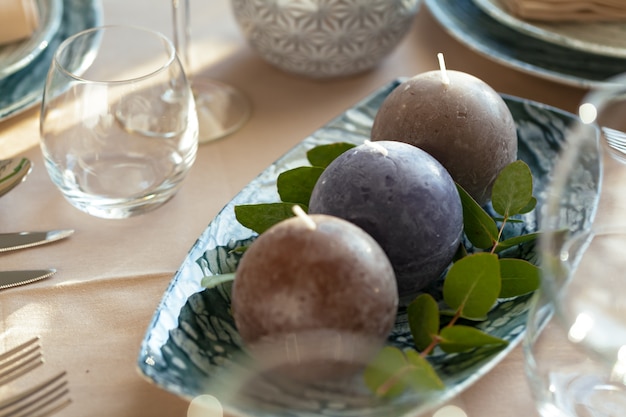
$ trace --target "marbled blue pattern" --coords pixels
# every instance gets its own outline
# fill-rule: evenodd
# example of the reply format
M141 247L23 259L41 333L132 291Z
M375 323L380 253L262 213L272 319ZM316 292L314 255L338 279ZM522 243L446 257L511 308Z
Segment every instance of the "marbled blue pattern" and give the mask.
M550 43L522 33L504 25L485 13L471 0L426 0L427 7L448 33L474 51L506 66L550 80L580 87L589 87L603 84L608 78L626 71L626 59L593 54Z
M38 104L41 100L46 76L55 51L62 41L72 35L85 29L101 25L103 16L100 0L63 0L63 16L58 30L52 38L47 48L26 67L0 81L0 121L20 113Z
M278 201L276 178L281 171L307 164L305 152L316 145L345 141L359 144L368 138L375 114L384 99L402 80L396 80L356 105L307 138L264 171L235 197L208 226L191 249L169 286L147 330L138 359L138 366L145 377L167 391L189 399L206 392L218 397L229 415L262 417L357 416L403 416L414 415L443 403L465 389L499 363L518 343L523 335L531 295L500 301L479 326L494 335L509 340L509 346L501 350L478 349L467 353L446 354L437 349L429 359L445 383L445 390L429 397L408 393L390 402L375 401L361 385L334 386L332 391L321 389L308 389L304 398L297 384L278 386L250 372L246 356L231 313L230 281L205 291L200 285L201 277L234 271L241 255L234 249L254 239L253 233L239 224L235 218L233 207L239 204ZM525 216L524 223L518 223L508 230L508 236L535 231L554 162L563 144L565 131L574 118L571 114L534 102L509 96L503 96L515 119L519 141L519 158L528 163L534 175L534 194L538 199L538 209ZM581 192L597 196L599 182L599 155L589 154L588 165L579 166ZM574 199L570 208L573 229L588 227L595 209L596 198L578 200ZM400 348L413 347L405 313L401 311L387 343ZM514 248L506 255L524 258L536 263L538 258L533 244ZM437 296L441 286L440 282L429 291Z

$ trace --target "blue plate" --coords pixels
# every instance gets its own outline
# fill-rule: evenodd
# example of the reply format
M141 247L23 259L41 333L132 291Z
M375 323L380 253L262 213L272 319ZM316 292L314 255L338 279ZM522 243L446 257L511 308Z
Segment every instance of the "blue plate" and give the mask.
M504 25L484 12L471 0L426 0L426 4L433 15L450 35L479 54L509 67L547 79L561 83L586 88L601 85L609 78L626 71L626 59L594 54L573 49L536 38Z
M499 22L517 31L536 38L572 49L588 52L594 54L603 55L621 58L626 58L626 22L620 21L613 22L607 21L596 22L592 21L566 21L562 22L525 20L518 17L508 9L504 0L473 0L478 7Z
M102 19L102 9L100 0L63 0L63 12L61 21L58 29L52 37L47 47L27 66L7 77L0 80L0 121L25 111L41 101L44 85L48 70L54 54L61 42L70 36L85 29L101 25Z
M49 43L58 29L62 18L63 5L62 0L37 0L36 4L38 8L40 19L39 25L33 34L28 38L23 40L0 46L0 79L10 75L26 66L48 47Z
M307 138L269 167L248 185L219 213L197 240L171 282L147 330L138 359L138 367L145 377L167 391L188 399L207 393L218 397L231 416L300 417L319 415L339 417L358 416L399 416L429 409L450 399L476 381L504 358L519 342L524 332L530 296L501 300L479 326L491 334L511 342L506 348L496 351L479 349L468 353L450 354L437 350L429 359L445 383L445 389L434 396L424 397L408 393L390 402L378 402L365 390L351 390L345 397L340 390L334 391L307 389L305 399L294 385L276 386L245 371L247 363L231 312L230 283L221 284L209 290L200 286L201 277L235 271L240 255L231 250L254 239L253 233L239 224L235 218L233 207L240 204L280 201L276 189L276 178L282 171L306 164L306 151L317 145L345 141L360 144L370 137L370 130L378 108L384 99L403 80L396 80L356 105ZM552 168L564 141L564 132L576 116L542 104L509 96L503 96L517 123L520 157L530 166L534 177L534 194L540 205L516 227L525 228L511 233L529 232L537 230L536 214L540 212ZM570 208L571 228L575 230L588 226L596 201L585 198ZM387 344L402 348L413 347L405 313L401 311ZM599 159L597 155L590 155L588 166L578 166L586 181L580 188L597 195L599 180L597 166ZM509 255L537 261L533 244L516 248ZM252 392L243 387L254 381Z

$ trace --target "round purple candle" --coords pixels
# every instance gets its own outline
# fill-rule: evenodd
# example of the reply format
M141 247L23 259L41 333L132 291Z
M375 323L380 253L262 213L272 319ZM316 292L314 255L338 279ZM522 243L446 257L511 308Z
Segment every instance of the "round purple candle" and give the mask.
M326 168L315 186L310 200L309 213L321 213L343 218L359 226L371 235L381 246L394 266L401 303L409 302L416 293L436 280L450 263L459 246L463 228L462 204L454 182L443 166L434 158L422 150L406 143L391 141L365 143L343 153Z
M447 71L443 67L441 71L432 71L417 75L403 82L389 94L382 104L374 120L371 135L372 141L393 140L406 142L424 150L436 158L449 172L454 179L482 205L490 199L492 185L499 172L507 165L517 159L517 138L514 120L506 104L499 94L483 81L469 74L457 71Z

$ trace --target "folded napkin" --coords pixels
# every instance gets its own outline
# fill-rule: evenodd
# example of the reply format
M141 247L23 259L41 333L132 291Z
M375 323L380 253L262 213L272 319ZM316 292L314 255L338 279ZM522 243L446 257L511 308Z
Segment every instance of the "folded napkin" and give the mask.
M13 42L30 37L39 25L39 10L34 0L0 0L0 45Z
M581 21L586 22L597 21L626 21L626 0L502 0L510 12L523 19L547 21Z

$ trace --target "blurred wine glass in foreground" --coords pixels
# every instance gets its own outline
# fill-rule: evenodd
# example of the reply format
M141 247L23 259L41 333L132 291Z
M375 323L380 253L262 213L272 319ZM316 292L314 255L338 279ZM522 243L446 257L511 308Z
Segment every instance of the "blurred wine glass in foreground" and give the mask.
M590 91L580 106L578 122L568 130L565 148L556 166L542 219L541 249L544 275L541 289L529 317L527 333L524 342L527 376L540 413L544 417L621 417L626 415L626 215L626 108L626 75L621 75ZM584 207L583 201L597 201L597 211L588 216L576 216L577 207ZM594 219L586 224L579 221L585 217Z
M199 131L198 142L204 143L224 137L239 129L249 118L251 111L250 103L242 93L230 85L212 79L192 77L190 73L189 47L191 34L190 23L190 11L189 0L172 0L172 4L174 35L173 40L191 83L196 102L199 124Z

